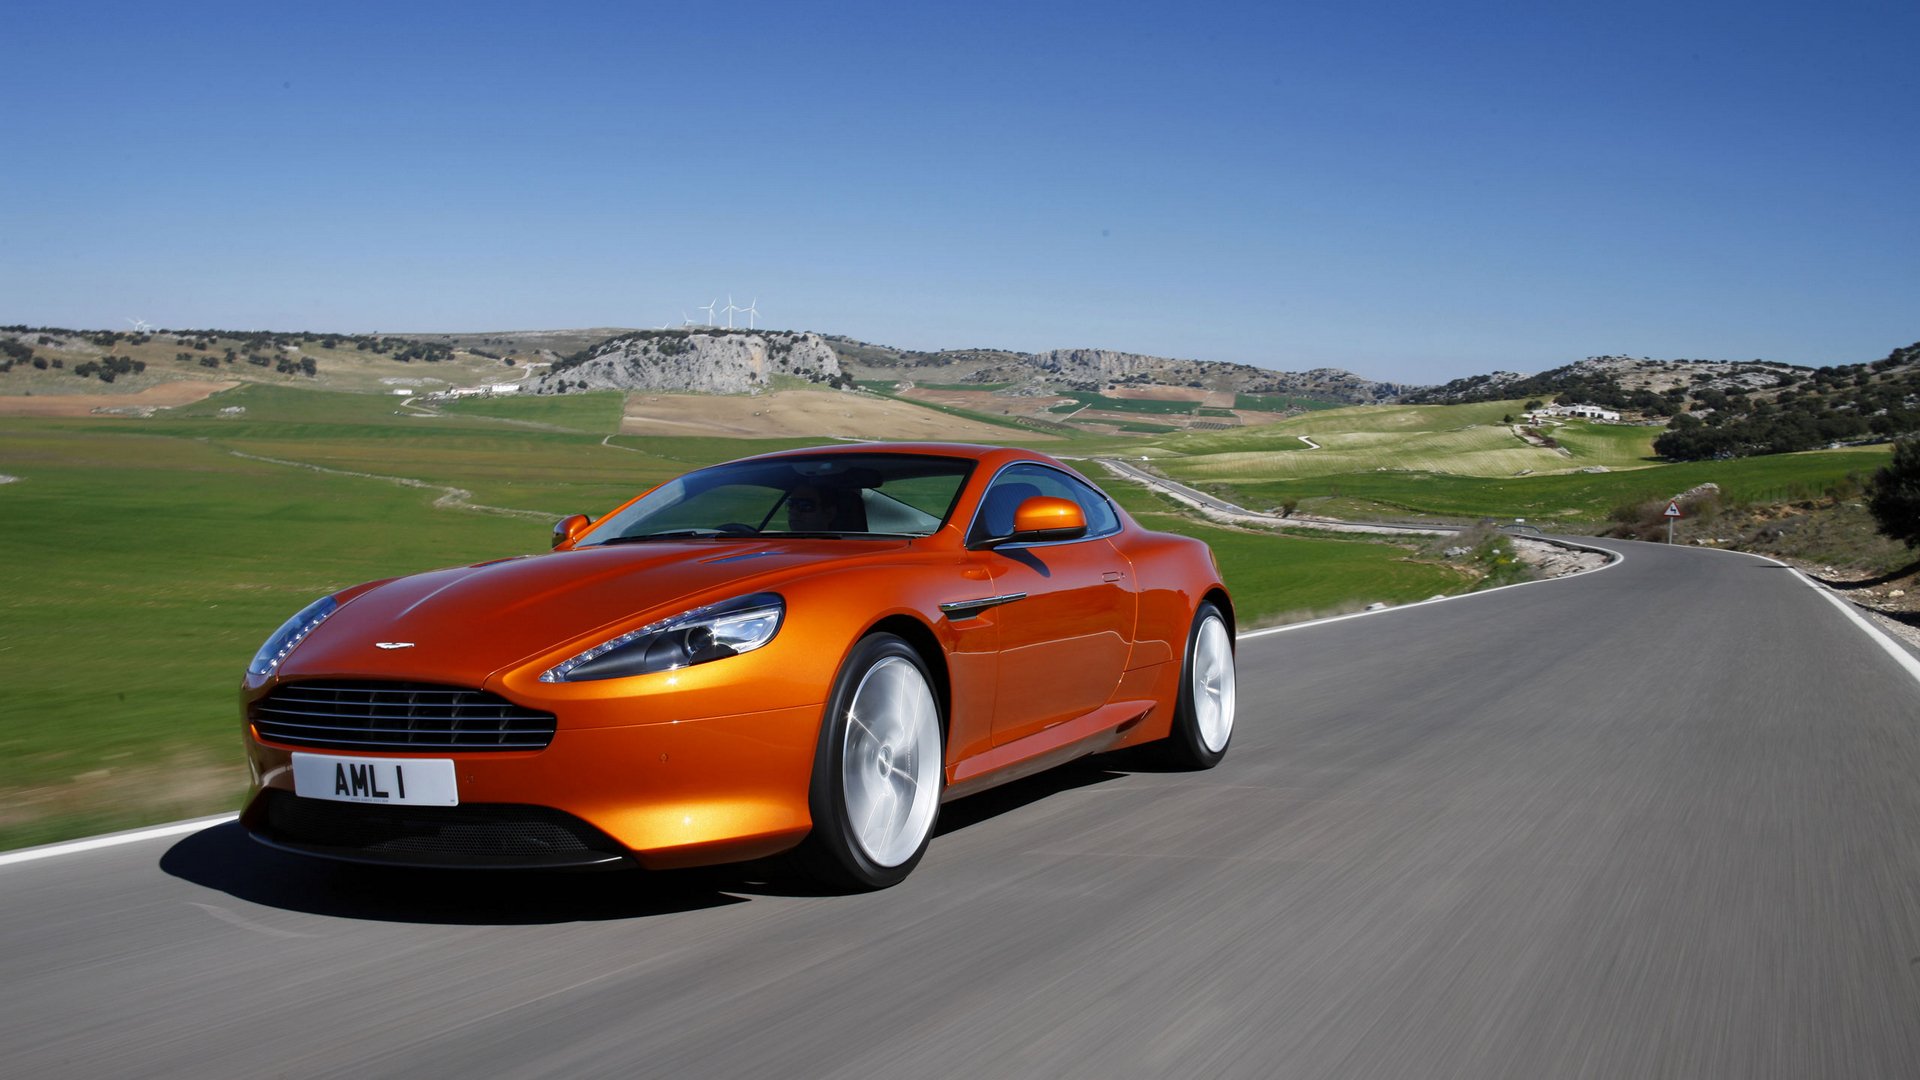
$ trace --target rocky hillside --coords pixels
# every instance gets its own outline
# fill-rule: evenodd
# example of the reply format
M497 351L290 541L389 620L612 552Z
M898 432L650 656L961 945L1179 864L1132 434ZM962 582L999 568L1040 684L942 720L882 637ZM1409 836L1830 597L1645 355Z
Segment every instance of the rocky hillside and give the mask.
M1260 395L1286 395L1347 404L1376 404L1394 401L1410 387L1370 380L1339 369L1319 368L1295 374L1242 364L1159 357L1099 349L1065 349L1034 353L987 349L967 349L926 352L896 349L837 336L827 337L845 368L855 379L894 380L962 385L975 384L1007 385L1012 393L1104 390L1164 386Z
M839 387L850 382L833 350L818 334L762 331L697 330L641 330L609 338L558 361L526 383L528 392L544 394L592 390L673 390L736 395L768 388L781 376Z
M1814 368L1766 361L1657 360L1616 356L1594 357L1528 377L1501 371L1462 379L1407 395L1412 404L1472 402L1527 398L1571 404L1592 404L1622 411L1629 420L1669 421L1669 430L1654 442L1655 452L1671 460L1701 460L1781 453L1904 437L1920 431L1920 342L1899 347L1877 361Z
M1659 410L1656 398L1679 398L1692 390L1763 390L1790 383L1814 369L1770 361L1659 360L1621 356L1596 356L1531 375L1500 371L1453 380L1443 385L1410 391L1402 400L1409 404L1452 404L1532 397L1550 401L1560 397L1618 409Z

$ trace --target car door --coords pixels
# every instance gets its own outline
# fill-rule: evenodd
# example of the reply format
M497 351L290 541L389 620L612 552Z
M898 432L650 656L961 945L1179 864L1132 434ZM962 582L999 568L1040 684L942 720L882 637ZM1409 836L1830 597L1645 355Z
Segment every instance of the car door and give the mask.
M997 596L1021 595L995 608L1000 644L993 737L998 746L1092 712L1111 699L1131 650L1137 591L1131 566L1109 539L1119 529L1118 518L1102 494L1074 476L1038 463L1020 463L1003 470L990 484L969 534L970 543L1009 534L1014 509L1025 499L1038 495L1074 499L1087 512L1088 534L1076 540L996 545L983 552Z

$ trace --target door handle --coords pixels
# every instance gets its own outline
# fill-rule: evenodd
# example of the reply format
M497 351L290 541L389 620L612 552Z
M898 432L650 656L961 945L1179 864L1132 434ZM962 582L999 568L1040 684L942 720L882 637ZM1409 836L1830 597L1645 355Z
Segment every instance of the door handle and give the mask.
M1124 572L1116 571L1107 571L1103 573L1103 581L1109 583L1117 582L1123 580L1125 576Z

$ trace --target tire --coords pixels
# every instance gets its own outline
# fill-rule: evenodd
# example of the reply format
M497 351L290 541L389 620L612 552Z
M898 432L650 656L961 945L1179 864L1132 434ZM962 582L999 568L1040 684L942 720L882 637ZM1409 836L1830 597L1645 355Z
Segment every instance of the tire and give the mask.
M1211 602L1200 604L1189 631L1172 730L1162 744L1162 758L1173 766L1189 769L1211 769L1223 759L1231 741L1236 702L1236 675L1233 640L1221 610Z
M873 633L857 643L835 679L817 745L809 798L813 829L799 852L802 865L811 875L831 885L860 890L882 889L904 880L924 854L933 833L944 783L944 751L940 710L925 663L911 644L890 633Z

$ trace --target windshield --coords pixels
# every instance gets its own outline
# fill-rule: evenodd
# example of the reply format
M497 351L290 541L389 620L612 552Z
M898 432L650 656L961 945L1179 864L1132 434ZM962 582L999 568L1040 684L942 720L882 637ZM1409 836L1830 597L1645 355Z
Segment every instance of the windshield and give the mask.
M665 539L775 536L837 538L927 536L937 530L947 518L973 466L972 460L930 456L840 453L738 462L698 471L669 482L594 527L580 546Z

